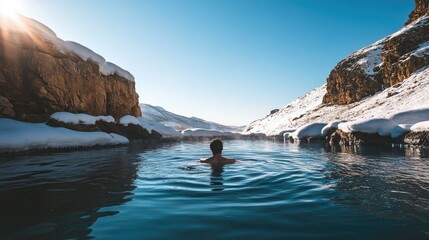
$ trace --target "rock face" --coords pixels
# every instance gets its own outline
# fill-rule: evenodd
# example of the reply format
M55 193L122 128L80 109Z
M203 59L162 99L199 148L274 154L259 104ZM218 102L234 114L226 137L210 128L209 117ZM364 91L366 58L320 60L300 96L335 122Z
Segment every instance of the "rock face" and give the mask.
M411 132L407 134L406 135L404 141L407 144L421 146L425 147L429 147L429 132Z
M126 126L119 124L109 122L101 121L96 121L94 125L80 124L75 124L67 123L51 118L44 124L53 127L60 127L82 132L100 132L113 133L121 135L126 137L130 140L160 140L163 138L161 134L155 131L153 131L150 133L142 127L138 125L130 124Z
M391 138L389 137L381 136L376 133L368 134L370 133L354 132L346 133L340 130L336 130L335 132L330 135L329 143L332 145L338 144L347 146L354 145L384 145L391 142Z
M406 26L407 25L421 17L425 15L429 14L429 1L427 0L415 0L415 8L409 16L409 20L406 22Z
M416 5L415 10L411 13L406 25L403 29L375 43L368 47L354 53L339 63L331 72L327 79L327 92L323 100L323 104L334 104L345 105L359 101L365 97L373 95L383 89L392 86L401 82L423 67L429 65L429 0L415 0Z
M126 115L140 116L141 114L134 82L120 76L115 72L109 75L100 74L100 65L90 59L85 60L76 53L59 50L52 39L62 41L54 35L50 35L37 31L23 31L5 27L0 24L0 117L6 117L24 121L46 121L53 112L63 111L77 113L85 113L93 115L111 115L116 118ZM31 21L24 17L25 22Z

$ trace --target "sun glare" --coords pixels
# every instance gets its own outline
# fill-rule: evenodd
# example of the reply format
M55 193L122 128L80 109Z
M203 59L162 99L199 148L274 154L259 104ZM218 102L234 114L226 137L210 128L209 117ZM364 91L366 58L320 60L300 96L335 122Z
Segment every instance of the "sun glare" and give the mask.
M16 13L19 9L20 3L18 0L0 0L0 15L7 17L10 17L16 14Z

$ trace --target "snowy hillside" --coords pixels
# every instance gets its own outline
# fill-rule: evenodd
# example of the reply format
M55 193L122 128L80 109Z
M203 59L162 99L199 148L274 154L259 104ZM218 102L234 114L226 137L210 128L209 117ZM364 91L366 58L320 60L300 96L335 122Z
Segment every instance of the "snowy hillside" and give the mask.
M429 55L429 42L423 40L415 47L402 53L397 63L389 63L383 62L382 54L388 43L391 48L392 41L396 41L395 49L400 49L403 43L397 39L427 38L426 30L429 25L429 16L423 16L403 28L397 32L380 40L369 46L355 52L339 63L330 74L335 73L331 81L315 89L287 105L278 111L262 119L254 121L245 128L244 133L263 133L269 136L278 134L285 131L290 132L302 126L312 123L327 123L337 120L361 120L373 118L387 118L396 113L416 109L429 108L429 66L425 62ZM393 76L404 76L408 73L407 77L395 84L387 85L392 80L388 78L380 88L384 90L368 95L367 93L373 91L379 83L374 76L381 71L386 69L388 64L396 67L401 66ZM345 105L338 105L334 102L346 102L363 92L367 96L358 101ZM341 89L335 89L340 85L346 86L344 92L340 92ZM412 66L418 66L418 70L414 70ZM344 78L337 77L344 73ZM355 85L349 84L356 80ZM322 103L329 102L329 104Z
M244 127L227 126L212 122L206 121L202 119L194 117L187 117L175 114L168 111L161 107L149 105L150 104L140 104L141 109L142 113L142 117L139 117L138 120L145 129L151 130L155 130L162 134L165 137L179 137L183 136L182 132L186 130L199 130L198 132L205 131L204 135L214 131L221 135L233 133L235 132L238 133L242 131Z
M315 89L309 93L287 105L278 112L256 121L252 122L244 131L248 133L264 133L268 135L276 135L283 131L288 130L295 129L306 124L316 122L322 122L327 123L336 120L362 120L376 117L385 118L396 113L416 109L429 108L429 66L415 73L403 82L392 87L386 89L372 96L355 103L347 105L323 105L322 102L323 97L326 92L324 85Z

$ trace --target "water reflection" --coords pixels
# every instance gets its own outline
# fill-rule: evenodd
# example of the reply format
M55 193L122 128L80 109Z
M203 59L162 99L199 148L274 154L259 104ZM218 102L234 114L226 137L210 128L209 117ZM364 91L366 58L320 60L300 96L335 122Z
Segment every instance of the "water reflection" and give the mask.
M323 144L282 144L260 141L230 141L227 155L241 160L237 165L221 166L200 164L195 160L207 156L206 143L178 143L153 149L145 149L138 145L125 148L11 158L0 160L0 210L2 214L0 233L3 239L19 239L24 238L47 239L125 238L134 239L199 239L203 235L208 239L382 239L418 239L426 237L429 215L429 162L420 151L417 157L411 157L406 149L381 149L359 148L330 149Z
M425 174L429 171L429 161L423 157L426 151L418 151L419 156L415 157L417 152L398 148L371 148L341 147L334 149L326 149L327 151L335 154L326 155L324 160L328 163L324 171L325 176L327 181L334 182L335 189L338 194L333 200L339 203L359 208L363 211L385 218L397 220L416 220L424 224L429 224L429 203L426 198L429 192L429 175Z
M0 234L7 239L19 239L30 238L49 239L56 238L60 239L85 238L91 232L90 227L99 217L117 214L117 212L111 211L99 212L100 208L122 204L129 201L132 197L139 159L137 153L142 150L124 147L112 149L48 154L41 154L37 156L1 157L0 166L0 211L2 215L2 222L0 226Z
M211 173L210 180L211 190L214 191L220 191L224 190L223 183L223 179L222 174L224 170L224 165L222 164L211 164Z

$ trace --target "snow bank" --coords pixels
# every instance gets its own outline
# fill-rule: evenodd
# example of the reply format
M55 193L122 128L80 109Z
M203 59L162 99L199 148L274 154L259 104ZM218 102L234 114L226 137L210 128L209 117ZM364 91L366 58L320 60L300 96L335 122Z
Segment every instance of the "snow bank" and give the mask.
M229 136L233 135L232 133L228 132L222 132L224 131L205 129L198 128L196 129L187 129L182 131L183 136L196 137L216 137Z
M328 135L329 132L333 129L338 129L338 125L341 123L348 122L345 120L340 120L336 121L333 121L329 123L321 130L321 134L323 137Z
M410 124L397 124L391 131L391 136L392 138L396 138L407 132L409 132L412 125Z
M116 65L112 63L108 62L102 57L86 47L75 42L69 41L64 41L58 38L54 40L52 40L58 50L64 53L72 53L78 56L83 60L86 61L90 60L98 64L100 73L107 76L110 75L117 75L122 77L130 81L134 81L134 77L132 74Z
M412 132L418 132L429 131L429 121L422 121L424 122L420 122L413 125L410 129Z
M391 120L390 119L378 118L374 118L372 119L356 121L341 123L338 125L338 129L342 131L347 133L352 132L372 133L376 133L380 135L381 136L390 136L392 130L397 124Z
M296 131L296 129L288 129L290 130L286 130L281 133L284 139L287 139L292 133Z
M59 148L82 147L89 147L101 145L111 145L128 144L129 142L127 138L116 134L110 134L102 132L80 132L71 130L64 128L54 128L41 123L27 123L8 119L0 118L0 152L7 152L22 151L36 149Z
M65 41L57 37L54 31L53 31L48 27L37 21L18 14L12 18L0 17L0 28L10 31L16 31L25 33L30 35L34 33L35 36L38 36L49 42L53 43L58 50L63 53L71 53L79 56L82 60L86 61L90 60L98 64L100 73L107 76L110 75L115 75L115 74L133 82L135 77L127 71L112 63L106 61L103 57L89 49L75 42L69 41Z
M141 126L150 132L154 131L153 130L159 133L164 137L169 138L180 138L184 136L181 133L181 132L176 131L174 128L167 126L161 123L153 122L148 122L145 118L141 117L139 117L137 118L140 123Z
M51 115L50 118L53 119L57 120L57 121L66 123L73 124L95 125L96 121L102 121L110 123L114 123L115 119L111 116L93 116L86 114L77 114L66 112L58 112Z
M136 125L140 125L141 127L141 124L139 120L135 117L130 115L126 115L126 116L121 117L119 122L121 125L128 126L130 124Z
M297 139L301 139L309 137L322 137L321 130L328 124L324 123L313 123L311 124L305 125L299 128L291 134L290 135L292 138Z
M387 117L391 120L397 123L398 124L414 124L420 122L429 120L429 108L421 108L423 109L418 109L407 111L400 112Z

